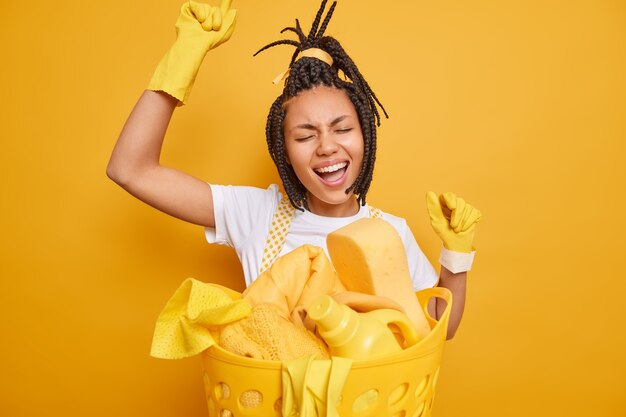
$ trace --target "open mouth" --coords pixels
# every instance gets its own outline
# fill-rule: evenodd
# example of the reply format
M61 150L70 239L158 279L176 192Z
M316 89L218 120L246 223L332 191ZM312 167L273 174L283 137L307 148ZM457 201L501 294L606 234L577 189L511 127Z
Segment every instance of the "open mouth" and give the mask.
M331 183L337 182L343 178L347 170L348 162L342 162L333 165L321 168L315 169L314 171L324 182Z

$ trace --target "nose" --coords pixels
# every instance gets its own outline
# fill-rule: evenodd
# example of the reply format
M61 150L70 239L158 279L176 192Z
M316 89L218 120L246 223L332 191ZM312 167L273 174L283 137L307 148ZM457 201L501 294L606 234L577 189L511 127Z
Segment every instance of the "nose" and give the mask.
M316 151L319 156L324 156L331 155L338 151L339 147L333 135L327 132L322 132L319 136L318 146Z

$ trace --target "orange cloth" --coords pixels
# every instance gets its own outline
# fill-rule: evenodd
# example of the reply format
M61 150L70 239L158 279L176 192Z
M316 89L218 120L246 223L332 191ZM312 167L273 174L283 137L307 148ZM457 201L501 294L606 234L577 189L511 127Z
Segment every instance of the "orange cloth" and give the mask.
M330 261L321 247L310 245L303 245L276 260L272 267L263 273L244 291L243 296L252 306L268 303L274 306L280 315L297 323L302 322L299 313L304 308L305 310L314 299L323 294L332 295L346 290L340 281Z

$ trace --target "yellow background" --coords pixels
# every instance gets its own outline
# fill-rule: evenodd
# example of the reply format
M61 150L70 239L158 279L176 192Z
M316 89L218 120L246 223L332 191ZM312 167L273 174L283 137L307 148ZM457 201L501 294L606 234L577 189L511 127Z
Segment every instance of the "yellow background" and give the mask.
M470 275L467 311L456 338L447 344L433 416L626 416L626 353L624 291L625 220L626 58L626 2L620 0L436 1L341 1L328 31L342 41L391 115L380 130L378 161L369 201L382 209L406 217L428 258L436 264L440 243L428 224L424 192L454 190L484 212L476 237L477 259ZM189 276L242 289L242 278L234 251L205 244L202 229L166 216L132 198L105 177L105 166L119 131L160 58L173 40L180 0L92 2L1 2L0 7L0 114L2 203L0 389L0 416L206 416L198 358L177 361L154 360L148 356L154 322L167 298ZM235 0L240 15L233 39L207 56L188 105L176 111L164 148L163 161L211 182L263 186L278 180L264 144L265 114L279 90L269 82L285 68L293 49L283 45L252 59L255 49L279 38L279 30L299 17L308 31L318 1L279 0L270 2Z

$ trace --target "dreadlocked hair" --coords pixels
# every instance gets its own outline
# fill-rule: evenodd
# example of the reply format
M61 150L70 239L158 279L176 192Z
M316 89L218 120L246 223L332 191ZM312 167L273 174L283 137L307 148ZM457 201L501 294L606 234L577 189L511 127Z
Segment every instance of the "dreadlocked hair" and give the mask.
M364 141L364 155L361 170L354 183L346 190L346 194L354 192L360 205L365 205L367 195L372 179L376 153L376 128L380 126L381 116L377 107L388 117L387 113L353 61L337 40L324 34L337 3L335 0L322 20L327 0L323 0L307 37L304 33L297 18L295 27L284 28L281 33L288 31L297 34L298 40L283 39L270 43L259 50L254 55L278 45L295 45L296 50L291 58L289 72L282 94L271 105L266 124L266 139L269 152L276 166L291 204L298 210L309 209L307 199L307 190L297 177L291 165L287 163L283 124L286 113L285 103L302 92L320 86L333 87L344 91L354 106L360 123ZM310 48L321 49L330 55L333 61L332 66L316 58L310 57L298 57L299 53ZM339 70L344 74L344 80L339 75Z

